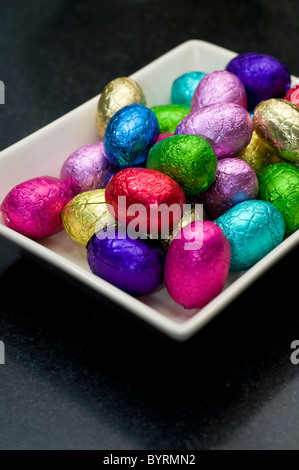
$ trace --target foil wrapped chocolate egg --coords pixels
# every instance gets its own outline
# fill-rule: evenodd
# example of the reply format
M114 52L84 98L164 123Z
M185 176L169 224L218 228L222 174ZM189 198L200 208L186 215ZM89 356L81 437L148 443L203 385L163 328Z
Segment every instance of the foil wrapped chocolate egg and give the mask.
M199 221L208 220L202 204L198 203L194 201L190 202L187 202L184 208L184 212L182 217L178 225L174 226L170 233L163 236L159 237L157 241L158 245L162 248L163 252L166 253L168 249L170 244L175 236L181 229L185 227L192 222Z
M195 135L176 135L155 144L150 151L147 162L147 168L157 170L170 176L181 186L187 196L195 195L209 188L215 178L217 166L217 158L215 152L207 141L200 137Z
M221 71L223 70L213 72L205 76L200 82L193 95L191 106L191 113L205 106L220 103L234 103L246 108L247 104L247 98L244 85L236 75L227 71Z
M193 96L196 89L198 85L203 78L206 74L202 72L197 71L193 71L184 74L180 76L174 81L172 85L171 96L171 103L176 104L184 105L190 107Z
M244 85L246 90L248 101L248 107L253 108L261 101L277 97L283 97L290 86L290 73L283 63L282 63L274 57L264 54L252 52L240 54L229 62L226 68L226 70L238 76L238 77Z
M150 149L154 144L158 138L160 133L158 121L153 111L146 107L138 104L132 104L121 109L111 118L106 129L104 137L104 144L106 153L109 160L115 165L121 168L125 168L141 164L146 161Z
M285 100L289 101L297 106L299 106L299 84L297 84L289 90L286 94L284 98Z
M235 158L227 158L219 161L215 180L210 188L200 195L200 199L204 206L209 218L213 220L220 216L230 208L244 201L258 198L259 187L257 177L253 169L245 161Z
M165 285L171 297L178 303L188 309L196 309L204 307L207 303L214 299L222 290L228 275L230 264L230 245L222 230L215 223L208 221L195 221L185 227L175 236L170 245L165 260L164 279Z
M109 161L106 155L103 142L94 142L94 143L81 147L69 156L63 165L60 176L62 180L68 180L73 192L76 194L101 188L105 188L109 180L119 169Z
M273 149L270 144L259 136L254 129L251 140L249 144L243 151L236 155L236 157L242 160L250 165L256 173L258 175L269 165L282 162L280 158L275 155Z
M161 133L174 133L177 126L190 112L190 107L182 105L174 104L169 104L165 105L161 105L152 107L151 109L155 114L157 118L159 125Z
M205 139L213 148L218 158L231 157L244 150L251 140L253 129L253 123L251 117L244 107L233 103L220 103L207 106L189 114L177 127L175 134L186 134L197 135Z
M114 176L109 182L106 189L106 203L109 204L108 209L113 208L113 215L117 221L131 229L135 229L141 232L150 234L154 237L165 231L171 230L173 226L178 224L183 214L183 207L185 203L185 196L181 187L169 176L152 169L136 168L129 168L121 171ZM170 206L173 206L173 210L169 210Z
M285 230L285 224L282 216L278 210L269 202L257 200L245 201L233 207L215 221L221 228L230 242L231 248L231 270L237 271L244 270L249 268L259 261L283 241Z
M34 178L21 183L14 187L5 198L1 205L1 212L5 225L14 230L32 239L40 239L54 234L63 228L62 224L61 215L63 208L74 195L69 185L65 182L57 178L46 176Z
M253 122L258 135L269 143L277 156L293 163L299 163L299 108L290 102L282 99L271 99L261 102L255 109Z
M281 163L279 164L271 165L264 170L259 177L260 191L260 198L270 202L279 210L284 218L286 229L286 234L289 235L298 230L299 226L299 168L292 164L288 163Z
M164 139L165 139L174 135L173 133L161 133L158 138L156 142L157 143Z
M144 93L141 87L133 80L127 77L119 77L109 82L105 87L100 97L97 109L96 122L98 131L101 138L103 138L108 122L114 114L122 108L133 103L146 105L146 101Z
M115 224L115 220L108 210L105 201L105 189L99 189L97 190L87 191L76 196L67 203L62 212L63 227L71 239L80 244L86 246L88 242L95 232L105 228L106 227Z
M138 239L131 239L124 227L119 227L111 226L96 233L89 242L87 248L87 257L88 263L92 272L106 281L134 296L141 296L149 294L156 290L163 281L163 274L164 256L162 250L156 243L151 240L136 238Z

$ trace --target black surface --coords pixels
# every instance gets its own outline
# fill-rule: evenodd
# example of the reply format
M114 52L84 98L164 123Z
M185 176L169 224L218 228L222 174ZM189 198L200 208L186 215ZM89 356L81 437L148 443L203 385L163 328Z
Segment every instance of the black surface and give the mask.
M6 345L6 365L0 365L0 449L7 449L197 449L299 449L299 366L290 364L291 342L299 338L298 283L298 251L293 251L236 300L214 321L187 343L177 344L153 332L87 294L63 279L21 256L0 239L0 338ZM173 0L169 2L153 0L66 1L4 0L0 2L0 45L1 49L0 76L6 87L6 104L0 106L0 149L5 148L97 94L110 79L132 73L171 48L188 39L203 39L240 52L254 50L276 55L299 77L298 43L299 20L296 1L273 2L269 0L225 1Z

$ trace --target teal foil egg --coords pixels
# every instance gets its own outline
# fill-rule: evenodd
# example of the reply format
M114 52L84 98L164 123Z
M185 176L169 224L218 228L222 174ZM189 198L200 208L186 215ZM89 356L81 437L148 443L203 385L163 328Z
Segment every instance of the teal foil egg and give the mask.
M184 192L187 196L193 196L208 189L213 182L216 174L218 160L214 151L208 142L199 136L193 135L175 135L156 143L150 150L147 162L147 168L153 169L166 174L172 178L183 188Z
M229 210L215 221L223 230L231 245L231 270L238 271L248 269L260 260L278 245L282 242L285 231L285 224L281 213L269 202L258 200L253 200L240 203Z
M187 106L191 107L191 102L195 91L198 85L202 79L206 74L202 72L197 71L193 71L184 74L178 77L173 83L171 93L171 100L173 104L178 104Z

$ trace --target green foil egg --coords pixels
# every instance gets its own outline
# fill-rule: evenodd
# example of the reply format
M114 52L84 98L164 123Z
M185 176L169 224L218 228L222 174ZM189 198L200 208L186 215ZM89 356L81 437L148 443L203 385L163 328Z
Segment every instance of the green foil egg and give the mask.
M193 196L208 189L213 182L216 174L218 160L214 151L208 142L196 135L175 135L156 143L150 150L147 162L147 168L154 169L170 176L182 187L187 196Z
M151 107L151 109L155 114L158 120L159 125L161 134L168 133L174 133L178 125L190 112L190 108L189 106L173 104L162 105Z
M286 234L289 235L296 231L299 227L299 168L292 164L286 163L280 163L278 164L271 165L264 169L259 177L260 197L262 199L271 202L281 213L283 215L286 227Z

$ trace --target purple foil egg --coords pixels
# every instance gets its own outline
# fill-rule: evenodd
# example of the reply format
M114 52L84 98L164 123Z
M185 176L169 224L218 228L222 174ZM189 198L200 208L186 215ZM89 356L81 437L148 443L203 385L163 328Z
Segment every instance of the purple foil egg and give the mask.
M30 238L39 239L52 235L59 231L63 228L61 213L64 207L74 196L72 191L67 183L57 178L46 176L31 179L19 184L12 189L5 198L0 207L3 219L6 226Z
M249 164L237 158L226 158L219 161L216 176L214 182L210 188L200 195L200 200L203 204L208 217L213 220L219 217L233 206L246 200L256 199L258 198L259 186L256 174Z
M109 161L106 155L103 142L97 142L81 147L68 157L61 170L61 179L69 181L71 187L75 195L87 191L99 189L104 189L107 185L110 179L119 169Z
M139 238L135 239L131 238L124 227L119 227L115 225L106 228L96 233L90 240L87 246L87 260L92 272L98 276L126 292L136 296L146 295L152 293L163 281L164 256L160 247L152 240Z
M245 88L243 84L237 76L227 71L216 71L207 75L201 80L194 93L191 105L191 112L193 112L205 106L206 106L218 103L234 103L246 108L247 106L247 98Z
M248 101L248 107L253 108L261 101L273 98L283 97L289 88L291 81L290 73L283 63L282 63L274 57L268 55L252 52L251 52L241 54L236 57L227 65L226 70L237 75L244 85L246 90Z
M186 134L197 135L205 139L212 146L219 160L221 158L231 157L244 150L251 140L252 134L254 128L252 119L246 109L238 104L230 103L220 103L207 106L191 113L183 119L176 129L175 134Z

